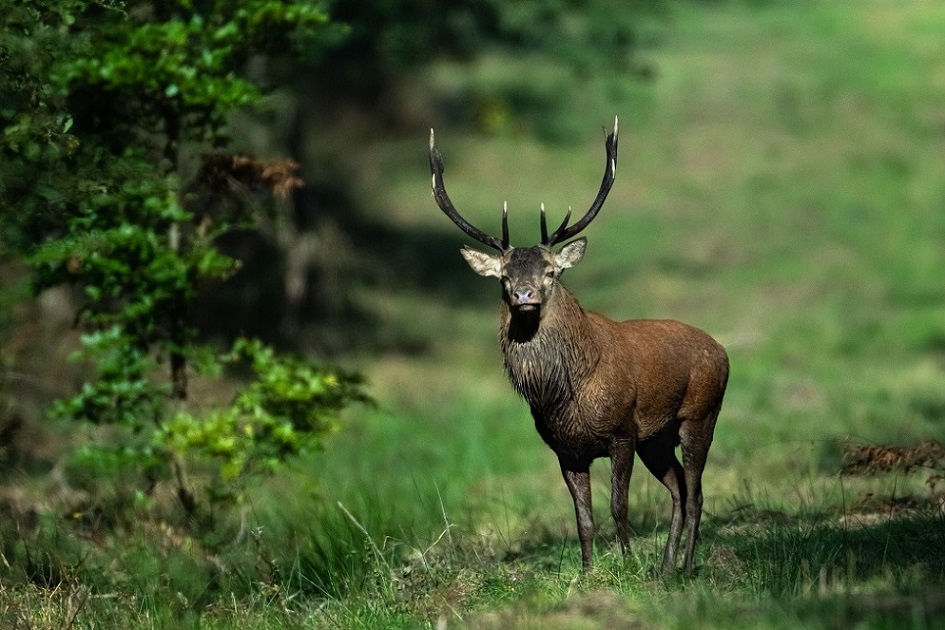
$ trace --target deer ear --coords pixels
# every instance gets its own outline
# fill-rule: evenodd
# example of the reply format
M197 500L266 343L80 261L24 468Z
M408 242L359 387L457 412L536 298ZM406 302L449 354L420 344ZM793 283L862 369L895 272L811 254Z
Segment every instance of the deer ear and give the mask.
M586 238L582 237L571 242L564 246L560 252L555 255L555 263L558 269L561 270L572 267L579 263L583 258L585 251L587 242Z
M499 256L495 256L464 246L460 251L463 256L474 272L480 275L488 277L501 277L501 260Z

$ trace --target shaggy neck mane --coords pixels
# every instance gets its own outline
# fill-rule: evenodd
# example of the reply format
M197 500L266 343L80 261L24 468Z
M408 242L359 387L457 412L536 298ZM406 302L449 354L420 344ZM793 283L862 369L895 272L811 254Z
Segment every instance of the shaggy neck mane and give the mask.
M528 401L532 408L547 417L572 400L581 383L594 369L599 359L599 351L590 334L588 320L576 298L560 284L539 311L524 312L511 309L507 303L503 302L500 338L507 374L515 389Z

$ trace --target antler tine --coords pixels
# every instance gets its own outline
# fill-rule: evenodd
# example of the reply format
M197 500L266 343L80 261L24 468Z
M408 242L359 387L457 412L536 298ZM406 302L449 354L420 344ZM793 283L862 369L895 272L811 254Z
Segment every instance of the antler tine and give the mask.
M550 241L547 232L546 217L544 203L541 203L541 244L549 247L559 241ZM562 222L556 230L551 234L554 235L563 230L566 226L571 216L572 210L570 206Z
M503 202L502 225L502 230L501 251L506 252L509 248L510 243L507 208L507 201Z
M566 227L570 214L570 210L561 226L546 239L543 229L542 243L547 246L551 246L562 241L572 238L585 229L596 216L602 207L614 182L616 169L618 120L615 116L614 129L606 138L605 143L607 161L605 166L605 170L599 191L591 207L581 219L571 227Z
M431 127L429 146L429 156L432 179L432 193L439 207L457 226L469 236L483 244L503 252L507 251L509 247L507 213L503 210L503 236L501 241L495 237L489 235L471 224L460 215L453 205L447 194L443 180L443 173L444 169L442 156L435 144L434 131Z
M550 247L556 243L563 241L567 236L555 240L548 239L548 227L545 223L545 204L541 204L541 244L546 247ZM564 219L555 231L551 233L552 239L556 236L555 235L566 227L571 219L571 206L568 206L568 210L564 217Z

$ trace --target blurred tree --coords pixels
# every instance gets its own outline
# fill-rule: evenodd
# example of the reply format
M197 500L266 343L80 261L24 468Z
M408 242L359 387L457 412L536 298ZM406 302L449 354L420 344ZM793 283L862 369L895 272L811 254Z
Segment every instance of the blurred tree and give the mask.
M640 52L671 0L630 0L618 3L611 0L389 0L365 2L330 0L332 19L348 26L347 36L307 58L305 65L269 66L270 77L291 88L292 98L285 99L285 125L282 137L267 136L271 145L283 147L302 161L308 187L293 196L294 213L281 225L277 240L283 252L285 297L281 330L296 341L303 313L337 323L330 338L317 340L320 347L345 347L363 338L363 334L344 335L345 322L362 321L345 297L345 287L360 270L354 261L371 256L372 244L364 244L351 255L336 237L339 233L356 239L366 223L355 202L360 188L364 152L350 149L404 133L414 138L430 125L457 124L487 132L522 131L555 141L572 140L588 126L573 119L574 98L593 80L606 85L607 92L625 94L628 79L645 76L649 71ZM477 80L476 65L485 58L507 60L503 77ZM445 69L448 81L430 80L436 71ZM327 244L341 251L336 257L323 254Z
M75 321L86 330L81 356L96 367L77 395L56 405L58 415L90 422L127 427L126 440L117 447L139 464L166 465L183 446L215 457L221 443L240 442L243 446L236 471L253 472L250 462L296 453L328 429L326 422L277 423L279 431L252 430L266 405L256 397L256 415L237 398L228 422L216 422L212 440L180 440L180 430L167 430L172 400L180 413L188 397L188 370L218 371L223 357L198 340L190 311L196 296L214 280L227 279L240 263L221 253L216 243L222 235L277 220L279 205L266 200L285 197L301 184L291 160L262 162L248 156L226 154L230 113L258 102L265 92L264 79L249 72L255 60L304 54L341 36L318 0L166 0L34 1L0 0L4 26L0 34L0 127L0 239L12 250L28 255L36 290L63 284L77 287L80 302ZM348 401L363 399L357 377L328 368L318 370L274 356L264 345L241 343L239 355L254 362L258 379L298 393L298 405L309 404L311 418L332 412ZM192 510L196 501L179 473L181 499ZM222 479L233 479L234 463L230 462ZM173 426L181 428L183 415L177 412ZM186 171L184 160L200 164ZM253 449L269 454L255 459Z
M633 70L642 68L634 54L640 43L641 23L664 12L667 0L631 0L619 3L606 0L458 0L444 4L428 0L389 0L369 3L332 2L332 17L351 26L350 36L327 52L320 65L322 75L349 93L372 98L407 73L441 58L469 60L490 51L501 50L517 56L536 55L552 58L574 70L578 76L601 70Z

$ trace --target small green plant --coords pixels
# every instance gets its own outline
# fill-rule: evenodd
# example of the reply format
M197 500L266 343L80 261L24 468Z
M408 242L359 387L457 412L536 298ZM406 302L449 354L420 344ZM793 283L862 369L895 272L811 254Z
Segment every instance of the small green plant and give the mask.
M206 488L210 500L240 501L243 482L252 475L275 472L287 458L320 448L322 438L336 429L336 413L353 402L370 402L363 390L361 376L332 367L317 367L293 357L279 353L257 340L237 339L230 353L222 357L225 364L248 361L255 376L234 398L230 405L200 415L183 410L161 425L155 436L155 446L178 456L190 456L213 465L214 477Z

